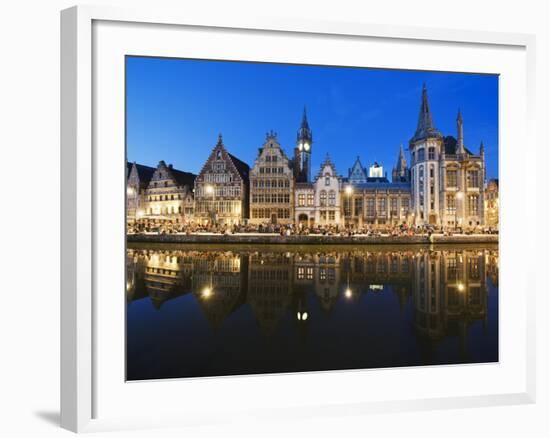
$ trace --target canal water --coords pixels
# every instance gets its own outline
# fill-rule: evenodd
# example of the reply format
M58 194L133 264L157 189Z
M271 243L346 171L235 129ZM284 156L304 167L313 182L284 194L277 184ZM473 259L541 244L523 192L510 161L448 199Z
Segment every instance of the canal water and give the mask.
M133 380L389 367L498 362L498 245L402 246L272 246L148 245L130 244L127 251L127 352L127 380Z

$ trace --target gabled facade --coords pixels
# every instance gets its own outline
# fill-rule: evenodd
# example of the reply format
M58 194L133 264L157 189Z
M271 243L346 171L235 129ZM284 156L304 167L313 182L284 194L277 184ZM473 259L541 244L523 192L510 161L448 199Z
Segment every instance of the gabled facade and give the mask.
M272 131L266 135L265 142L259 150L255 163L250 172L250 182L251 186L250 197L250 224L288 224L293 223L294 215L294 182L293 173L287 156L278 141L276 133Z
M362 165L359 156L357 156L356 160L353 165L348 171L348 182L352 184L367 183L367 173L366 169Z
M224 146L221 134L218 141L195 181L195 219L197 223L204 224L231 225L244 223L249 216L249 176L250 170L248 165L228 152Z
M143 218L150 223L160 223L167 222L179 224L191 222L193 218L193 188L196 175L187 172L183 172L173 168L171 164L167 165L164 161L160 161L151 178L145 192L145 210Z
M341 206L340 179L333 164L328 155L327 156L313 184L315 193L315 223L324 226L335 226L340 224Z
M132 224L136 222L145 215L146 209L146 199L145 192L156 169L153 167L146 166L135 163L131 163L127 162L127 179L126 202L126 209L127 223Z

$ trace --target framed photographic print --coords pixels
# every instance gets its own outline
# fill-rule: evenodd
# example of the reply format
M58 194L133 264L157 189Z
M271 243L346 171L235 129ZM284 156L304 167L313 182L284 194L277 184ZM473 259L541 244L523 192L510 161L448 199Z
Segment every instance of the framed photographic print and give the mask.
M207 17L77 6L62 12L62 426L75 431L199 424L251 416L261 418L389 411L533 402L534 398L534 277L524 253L535 248L533 237L512 232L526 223L522 209L534 196L534 175L514 178L525 170L536 149L532 135L534 40L532 36L351 24Z

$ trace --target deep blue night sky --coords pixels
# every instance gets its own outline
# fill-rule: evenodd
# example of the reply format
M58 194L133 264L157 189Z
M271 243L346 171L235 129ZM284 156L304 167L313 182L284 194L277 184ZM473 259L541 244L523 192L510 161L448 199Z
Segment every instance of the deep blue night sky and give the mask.
M287 155L291 157L305 104L314 139L312 175L316 175L325 155L329 153L339 173L345 176L358 154L365 168L378 160L391 179L391 169L396 163L400 143L403 143L409 162L408 143L416 128L423 81L427 85L430 104L435 125L444 135L456 135L456 115L459 107L463 113L465 146L477 154L482 139L486 147L487 177L498 176L498 76L487 75L311 66L155 58L127 57L127 148L128 160L152 166L163 160L181 170L198 173L217 140L218 133L223 133L224 143L229 151L252 166L268 130L275 130Z

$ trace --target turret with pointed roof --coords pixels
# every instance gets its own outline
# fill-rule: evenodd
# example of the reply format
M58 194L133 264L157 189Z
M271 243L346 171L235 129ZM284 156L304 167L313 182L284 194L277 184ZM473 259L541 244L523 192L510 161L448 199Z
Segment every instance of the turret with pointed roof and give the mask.
M416 132L409 142L413 143L430 138L442 138L442 134L434 126L429 104L426 84L424 82L422 92L421 103Z

